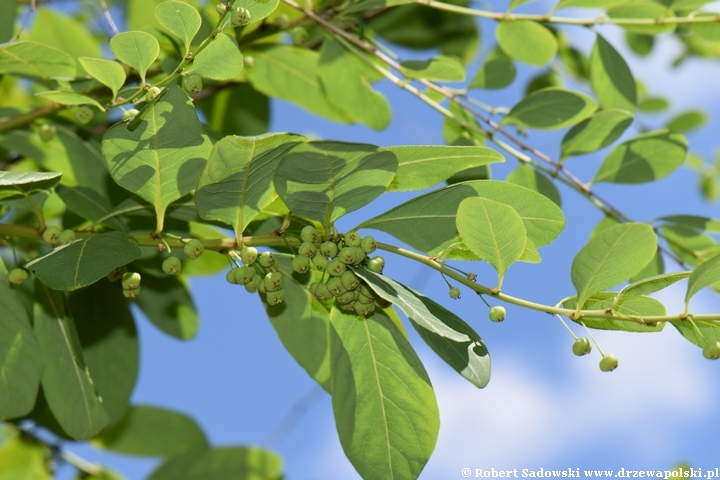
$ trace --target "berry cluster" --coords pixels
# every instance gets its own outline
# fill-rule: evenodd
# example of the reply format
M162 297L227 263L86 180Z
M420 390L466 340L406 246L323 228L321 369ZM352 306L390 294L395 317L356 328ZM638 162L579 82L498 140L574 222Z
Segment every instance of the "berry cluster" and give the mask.
M72 230L61 230L60 228L53 226L48 226L44 231L42 236L43 240L49 244L53 247L66 244L72 242L75 238L75 232Z
M185 243L183 247L183 251L186 257L193 260L199 258L204 251L204 246L200 240L196 239L191 239ZM165 273L171 275L177 275L180 273L182 266L182 262L178 257L170 256L162 263L162 268Z
M234 268L227 272L226 279L229 283L243 285L248 293L253 293L260 292L265 294L267 303L271 305L277 305L283 303L285 299L285 291L283 288L283 278L280 272L275 257L269 252L263 252L261 255L256 248L247 246L240 251L240 260L244 263L242 267Z
M140 292L141 275L136 272L125 272L122 277L122 282L123 293L126 298L137 298Z

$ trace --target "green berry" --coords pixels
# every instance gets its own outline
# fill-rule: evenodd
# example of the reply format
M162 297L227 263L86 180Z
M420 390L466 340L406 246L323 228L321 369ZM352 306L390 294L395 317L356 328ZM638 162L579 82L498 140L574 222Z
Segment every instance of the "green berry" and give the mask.
M375 240L372 236L367 236L362 239L360 246L366 254L369 254L374 252L377 248L377 244Z
M288 15L284 13L280 13L275 17L273 21L274 25L275 25L281 29L286 29L290 22L290 19Z
M314 282L309 285L308 289L313 296L317 295L316 294L317 287L322 283L320 282Z
M354 310L358 315L366 317L372 314L375 310L375 303L368 303L370 304L357 302L354 305Z
M158 87L154 86L149 88L145 96L145 100L149 102L150 101L154 100L161 92L162 90Z
M257 285L251 282L243 286L248 293L255 293L259 290L258 289Z
M191 75L187 76L183 79L182 86L183 90L189 94L194 94L198 93L203 90L203 85L202 80L200 76L196 74Z
M244 67L249 68L253 68L255 65L255 61L254 57L250 55L245 55L247 56L243 56L243 63Z
M334 297L333 296L333 295L328 288L326 284L322 283L319 283L316 288L314 294L318 299L323 300L329 300Z
M367 265L367 269L373 272L382 274L385 264L384 258L379 256L371 258Z
M374 299L375 295L374 293L367 285L361 284L358 290L362 296L363 295L369 298Z
M122 277L122 286L124 290L130 290L139 289L141 280L141 275L136 272L126 272Z
M339 304L342 311L354 312L355 310L355 302L350 302L352 303L344 304Z
M56 246L60 244L60 240L59 239L63 231L57 227L51 226L47 227L43 233L43 240L52 246Z
M299 255L308 256L306 257L312 258L316 255L317 251L317 247L312 243L308 241L303 241L298 250Z
M346 271L346 265L337 258L335 258L329 262L325 270L331 275L337 277L341 275Z
M56 127L51 124L42 124L39 132L42 140L46 142L50 141L55 135L57 131Z
M282 274L278 272L269 272L264 278L264 284L266 292L271 292L279 290L283 288L283 283Z
M181 260L177 257L171 256L163 261L162 268L165 273L169 275L179 275L182 265Z
M315 227L311 225L306 225L302 230L300 235L303 242L310 242L310 243L318 241L318 233Z
M226 281L231 284L237 284L237 282L235 279L235 269L232 268L226 272Z
M278 305L284 302L285 298L285 290L281 289L274 291L268 291L266 294L266 300L268 304L273 305Z
M266 251L261 254L258 258L258 262L262 267L266 268L270 268L275 266L275 259L271 252Z
M316 268L320 271L324 271L327 267L329 263L329 261L326 257L319 255L315 255L315 257L313 257L312 261Z
M303 255L299 255L294 257L291 263L292 267L294 271L301 274L307 272L310 267L310 260L307 256Z
M449 292L449 296L453 299L457 299L460 298L461 293L460 289L456 287L452 287Z
M501 322L505 319L506 315L506 309L501 306L495 306L491 308L489 315L490 320L494 322Z
M294 44L299 46L305 43L309 39L309 35L306 29L299 26L292 29L291 33L291 37Z
M339 277L334 277L329 279L326 283L328 290L336 297L343 294L347 291Z
M75 233L73 230L65 229L67 230L63 230L61 234L59 235L58 240L59 244L66 244L72 242L76 237Z
M246 285L254 278L255 272L253 268L248 266L245 266L234 269L234 277L235 283L242 285Z
M590 341L586 338L579 338L575 340L572 346L573 353L577 356L581 356L591 353L592 347Z
M264 278L258 274L254 274L251 280L246 286L249 285L254 285L257 290L263 293L265 293L265 291Z
M130 121L134 119L139 112L137 109L132 108L127 110L123 112L122 119L124 121Z
M347 291L341 295L337 296L337 301L342 305L351 303L355 301L359 295L359 293L353 290L354 291Z
M350 270L346 270L340 277L344 287L348 290L355 290L361 283L360 279Z
M123 294L125 298L128 298L133 299L138 297L140 292L140 288L135 288L137 289L123 289Z
M8 275L8 280L12 283L19 286L28 278L28 272L21 268L15 268L10 271Z
M93 110L89 107L83 105L77 108L74 113L75 120L82 125L86 125L94 118L94 114Z
M246 8L240 7L235 7L231 14L231 21L233 25L237 27L246 25L249 23L251 16L250 12Z
M716 360L716 359L720 358L720 342L712 342L707 344L703 349L703 356L708 359Z
M355 264L356 260L356 253L354 248L350 247L343 247L340 251L336 259L346 265L350 265Z
M361 236L356 232L350 232L344 235L344 241L347 246L352 247L357 247L361 246L362 240Z
M366 258L366 254L364 250L360 247L351 247L353 250L355 254L355 260L354 265L358 265Z
M358 299L357 297L357 302L365 304L369 304L374 303L375 299L371 296L366 295L359 292Z
M618 364L618 360L616 356L612 354L607 354L602 357L599 365L601 371L606 372L610 372L617 368Z
M204 251L204 247L201 241L197 239L192 239L184 245L183 250L186 256L191 259L197 259Z
M333 258L337 255L338 251L338 247L335 243L330 241L323 242L320 248L320 251L323 256Z
M216 5L216 10L218 13L218 14L222 15L226 13L228 9L228 5L224 3L218 3L220 4Z
M244 265L249 266L253 264L258 258L258 250L254 247L244 247L240 252L240 258Z

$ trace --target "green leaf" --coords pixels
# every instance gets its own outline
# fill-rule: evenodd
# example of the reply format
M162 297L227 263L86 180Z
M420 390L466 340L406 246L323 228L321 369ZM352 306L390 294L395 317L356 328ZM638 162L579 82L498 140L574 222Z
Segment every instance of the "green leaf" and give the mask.
M352 119L336 107L329 103L318 78L319 53L302 48L285 45L273 44L275 45L258 45L246 50L246 54L252 56L255 60L255 66L245 73L255 89L268 96L294 103L311 112L327 119L340 122L351 123Z
M187 453L170 459L153 471L147 480L195 480L201 478L205 480L227 480L231 479L254 480L279 480L283 479L282 470L282 461L277 455L269 451L255 447L215 447L215 448Z
M552 242L564 228L565 221L561 209L554 203L543 195L523 187L506 182L487 180L481 180L456 184L417 197L376 217L367 220L353 230L361 228L371 228L387 232L408 245L430 255L436 255L451 245L459 242L456 226L456 213L461 202L466 198L479 196L510 206L518 213L523 220L528 237L536 247L542 247Z
M600 105L606 109L615 109L626 110L630 112L634 111L637 100L636 83L626 62L610 43L598 34L590 58L590 79L592 88L598 99Z
M642 134L623 143L614 148L606 158L594 178L592 183L607 182L626 184L635 184L653 181L665 177L682 165L687 152L687 141L682 134L665 130L659 130Z
M620 314L638 316L666 316L666 309L662 303L652 297L623 295L614 310ZM658 332L663 330L665 322L643 324L629 320L599 318L588 316L576 321L590 328L604 330L611 330L631 332ZM583 309L592 310L605 310L613 308L614 300L617 294L613 292L605 292L594 295L585 302ZM563 304L565 308L573 309L577 308L577 299L574 297Z
M24 266L31 271L46 285L55 290L75 290L94 283L108 274L116 268L127 264L141 256L141 250L128 235L118 232L108 232L79 239L73 242L56 248L47 254L31 261Z
M720 220L696 215L670 215L661 217L658 220L664 223L683 228L692 229L701 232L720 233Z
M0 45L0 74L13 74L40 80L47 81L52 78L71 78L76 76L76 66L73 57L53 47L30 41L17 41Z
M656 39L650 35L638 34L627 31L625 33L625 40L632 51L641 56L646 56L651 53Z
M195 57L193 61L186 70L186 74L197 74L203 77L215 80L226 80L231 79L239 75L243 68L243 57L240 51L236 40L230 35L222 33Z
M675 18L674 12L663 4L648 0L638 0L633 2L612 8L607 11L607 15L612 18L635 19L660 19ZM677 24L669 23L660 25L622 25L626 30L634 33L652 35L674 31Z
M661 112L665 110L669 107L669 103L666 99L659 97L648 97L641 101L638 105L638 110L642 111L646 113L656 113Z
M202 23L202 19L198 11L192 6L182 2L176 1L169 1L159 4L155 9L155 16L158 22L169 32L181 40L182 44L185 48L185 54L189 53L192 40L200 29Z
M626 223L609 228L596 235L589 242L576 256L572 265L571 275L573 283L578 293L578 304L582 306L590 296L616 285L638 273L652 260L657 248L657 238L651 226L641 223Z
M330 349L328 337L330 310L310 293L309 286L312 282L322 280L322 272L314 271L301 275L294 272L291 265L291 255L273 254L283 277L286 299L284 303L279 305L268 305L266 301L263 304L269 319L285 348L303 369L327 391L330 392Z
M424 78L422 79L445 82L461 82L465 80L465 69L463 64L458 58L440 55L428 60L409 60L401 62L401 70L405 77L413 79Z
M708 235L698 232L698 230L681 226L663 226L661 229L662 234L671 250L684 262L690 265L698 265L701 260L701 252L705 250L715 248L717 244L713 238Z
M102 149L110 174L119 185L136 194L155 206L158 223L157 233L162 230L164 214L169 204L193 190L196 186L212 147L210 140L204 134L192 102L178 86L170 86L161 100L149 107L138 127L131 132L125 123L116 123L104 134Z
M496 36L499 46L508 56L528 64L536 66L542 66L547 64L555 57L558 47L557 40L550 30L537 22L526 20L518 21L500 21L496 28Z
M562 141L561 148L561 156L565 158L571 156L587 154L606 147L619 138L622 134L633 122L633 115L627 111L610 109L601 111L577 124L567 132Z
M593 8L591 9L601 8L603 9L621 5L629 2L632 0L561 0L557 6L558 9L567 7L582 8Z
M666 128L675 131L686 132L695 130L703 126L707 121L707 117L705 113L697 110L691 110L682 113L676 116L668 122Z
M268 16L276 9L279 4L279 0L265 0L261 1L253 0L236 0L232 6L236 8L239 7L246 8L250 14L250 22L254 23Z
M212 128L221 134L250 136L263 134L268 131L269 119L269 100L267 96L257 91L248 83L239 83L232 87L221 90L213 96L195 103L200 107Z
M371 145L350 143L317 141L298 144L282 159L275 173L274 184L278 195L294 214L322 222L327 228L342 216L366 205L386 191L393 179L398 166L397 160L394 154Z
M102 400L103 406L108 416L108 426L112 426L121 420L128 408L129 400L135 385L139 368L139 346L135 324L119 284L103 279L93 284L70 294L67 303L76 327L87 369Z
M514 62L498 49L495 49L488 55L468 86L469 89L477 88L480 89L501 89L506 87L514 81L517 72Z
M520 165L507 176L506 181L532 190L541 194L553 201L556 205L561 206L561 199L559 191L552 181L536 169L524 163Z
M433 350L439 356L454 369L478 388L484 388L490 380L490 357L486 346L478 334L462 319L429 298L387 277L359 268L353 268L354 272L365 281L377 295L400 308L423 339Z
M92 439L92 443L102 448L123 454L156 457L170 457L188 454L194 451L203 451L208 448L208 442L202 430L193 419L181 413L157 407L141 405L134 405L128 409L126 413L117 425L105 429L97 436Z
M389 103L383 95L371 88L371 81L368 74L368 68L362 59L347 51L336 41L330 37L325 37L321 48L317 74L329 102L348 116L376 130L381 130L387 127L391 119L392 114Z
M2 424L0 433L0 457L0 479L5 480L51 480L53 476L49 469L48 459L51 454L49 447L32 437L22 434L19 429L8 424Z
M554 87L550 87L535 91L517 103L503 119L500 125L517 125L546 130L560 129L576 123L590 116L597 108L597 104L589 97L581 93Z
M525 251L527 236L523 220L517 212L511 207L495 201L484 198L475 197L465 199L459 204L456 220L456 226L461 238L469 249L479 257L492 265L498 273L498 283L495 290L500 289L506 271Z
M14 31L14 27L17 10L17 0L9 0L4 2L0 2L0 43L8 42L12 38Z
M124 70L118 62L88 57L80 57L78 60L86 71L93 77L101 83L111 89L113 93L113 98L117 97L119 91L126 81L126 75Z
M4 419L20 417L30 412L33 408L40 382L42 366L40 360L41 354L40 347L33 333L29 317L17 289L12 287L8 279L8 272L4 263L0 258L0 310L2 314L0 318L0 419Z
M277 197L272 180L283 156L297 144L306 140L304 136L288 134L269 134L256 137L242 137L228 136L216 143L209 157L207 164L198 184L195 199L201 217L208 220L216 220L232 226L237 238L241 238L245 228L259 213Z
M87 439L99 432L108 423L108 418L85 364L77 333L72 319L67 313L63 293L49 288L36 280L35 289L34 331L41 347L43 368L41 384L51 411L64 431L73 438L79 440Z
M330 317L331 324L330 341L332 356L331 372L333 409L337 428L344 452L362 478L417 478L434 449L439 428L439 413L433 390L424 368L408 341L384 312L376 310L372 316L365 318L347 314L333 307Z
M452 121L447 116L443 122L442 131L444 140L448 145L457 146L477 146L484 145L485 140L483 135L475 130L464 129L454 121ZM478 122L473 115L458 105L454 102L450 102L449 110L455 118L476 129L480 129ZM470 170L479 170L488 171L487 167L470 168Z
M36 95L58 104L65 105L93 105L102 111L106 110L101 104L91 97L80 93L59 91L46 91L37 93Z
M688 321L681 323L673 323L673 326L680 332L683 337L692 343L702 348L709 343L720 341L720 325L715 321L699 320L693 319L692 323Z
M419 190L433 186L449 178L458 171L504 161L503 156L495 150L486 147L466 146L395 146L384 148L396 155L398 162L398 169L395 177L390 186L390 190L396 191Z
M94 222L101 219L112 212L113 208L109 201L93 190L88 187L70 187L62 185L56 189L56 192L69 210L83 218ZM127 231L127 227L116 216L103 223L119 231Z
M661 275L665 272L665 267L662 253L658 250L655 255L652 261L644 268L640 272L633 276L628 280L631 282L637 282L643 279L646 279L654 276Z
M654 276L642 279L629 284L621 290L620 295L646 295L660 291L672 285L681 280L689 277L691 273L690 271L681 271L679 272L673 272Z
M54 187L59 181L63 173L57 172L38 172L0 171L0 200L13 197L17 197L23 193L29 193L40 190L46 190Z
M119 60L137 71L141 78L144 85L145 77L148 68L152 65L159 55L159 44L156 38L150 34L142 31L131 31L117 34L110 39L110 48L114 54Z
M696 293L702 289L720 282L720 255L717 255L697 266L692 272L688 280L688 286L685 299L686 311L690 300Z

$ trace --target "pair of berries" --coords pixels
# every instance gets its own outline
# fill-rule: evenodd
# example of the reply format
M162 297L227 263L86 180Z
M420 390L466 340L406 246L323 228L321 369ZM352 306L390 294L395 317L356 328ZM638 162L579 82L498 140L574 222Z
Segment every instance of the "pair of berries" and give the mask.
M141 275L136 272L127 272L123 274L121 283L123 288L123 293L126 298L137 298L140 292Z
M248 293L254 293L259 292L265 294L267 303L271 305L277 305L283 303L285 299L285 291L283 287L283 277L279 270L274 256L269 252L263 252L261 255L255 247L244 247L240 252L240 258L244 266L230 269L226 275L226 279L229 283L243 285Z
M196 239L192 239L184 244L183 251L186 257L194 260L201 256L204 251L204 246L200 240ZM180 273L182 266L182 262L178 257L170 256L162 263L162 268L165 273L171 275L177 275Z
M63 245L72 242L75 238L75 232L67 229L63 230L57 227L53 226L49 226L44 230L42 237L44 241L54 247L59 245Z
M581 356L589 354L591 352L592 348L590 341L586 338L576 338L576 339L572 346L573 353L577 356ZM616 356L612 354L604 354L600 361L599 366L600 370L604 372L610 372L614 370L618 367L618 360Z

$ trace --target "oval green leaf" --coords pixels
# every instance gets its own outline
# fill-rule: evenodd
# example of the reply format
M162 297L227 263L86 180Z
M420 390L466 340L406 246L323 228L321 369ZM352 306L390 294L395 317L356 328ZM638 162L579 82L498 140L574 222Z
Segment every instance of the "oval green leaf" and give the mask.
M506 54L515 59L534 66L543 66L550 62L556 55L558 48L557 40L550 30L537 22L526 20L518 21L500 21L496 28L496 37L499 45Z
M550 87L533 92L515 105L502 121L500 125L516 125L545 130L552 130L564 128L580 121L591 115L597 108L597 104L589 97L581 93L554 87Z
M627 111L610 109L601 111L584 120L570 129L563 138L561 146L561 157L566 157L590 153L606 147L619 138L622 134L633 122L633 115Z
M717 255L712 258L698 265L693 271L688 280L688 286L685 299L686 310L691 297L693 296L699 291L705 288L720 282L720 255Z
M182 2L176 1L166 1L158 5L155 9L155 16L157 20L166 30L180 39L185 49L185 55L190 51L190 46L194 37L200 29L202 23L202 19L198 11L192 6Z
M555 203L559 208L561 205L561 199L559 191L553 182L542 173L530 165L524 163L520 165L507 176L506 181L507 182L527 188L543 195Z
M115 61L106 60L88 57L80 57L78 60L86 71L94 78L104 85L111 89L113 93L113 97L116 97L119 91L125 83L126 77L125 71L119 63Z
M22 195L22 192L29 193L36 191L49 189L57 185L60 179L63 174L58 172L32 172L0 171L0 200L17 196Z
M613 46L598 34L590 58L590 79L593 90L601 106L607 109L615 109L626 110L630 112L634 111L637 100L636 83L626 62Z
M498 49L488 55L468 86L469 89L477 88L480 89L501 89L506 87L512 83L516 77L517 71L514 62Z
M74 78L77 71L75 61L73 57L53 47L30 41L17 41L0 45L0 74L12 74L24 76L36 80L48 81L52 78Z
M445 82L461 82L465 80L465 69L463 64L458 58L442 55L427 60L409 60L401 62L401 72L408 78L413 79L417 79L421 78L429 80Z
M673 272L665 274L657 275L639 280L628 285L621 290L620 295L646 295L657 292L670 286L681 280L689 277L691 273L690 271L681 271L679 272Z
M90 96L74 92L54 91L38 92L36 95L58 104L65 105L92 105L103 111L106 109L98 102Z
M110 39L110 48L117 59L136 70L140 76L144 85L147 70L157 58L159 54L159 44L156 38L150 34L142 31L131 31L117 34Z
M228 480L232 479L253 480L279 480L283 478L282 471L282 461L279 456L269 451L254 447L215 447L215 448L199 451L190 452L169 459L152 472L147 480L194 480L200 478L204 480Z
M707 121L707 117L705 113L697 110L689 110L678 115L669 121L666 127L667 129L682 132L687 132L695 130L703 126Z
M236 40L228 34L221 34L196 56L191 64L186 70L186 74L197 74L203 77L215 80L226 80L231 79L239 75L243 68L243 57L240 51Z

